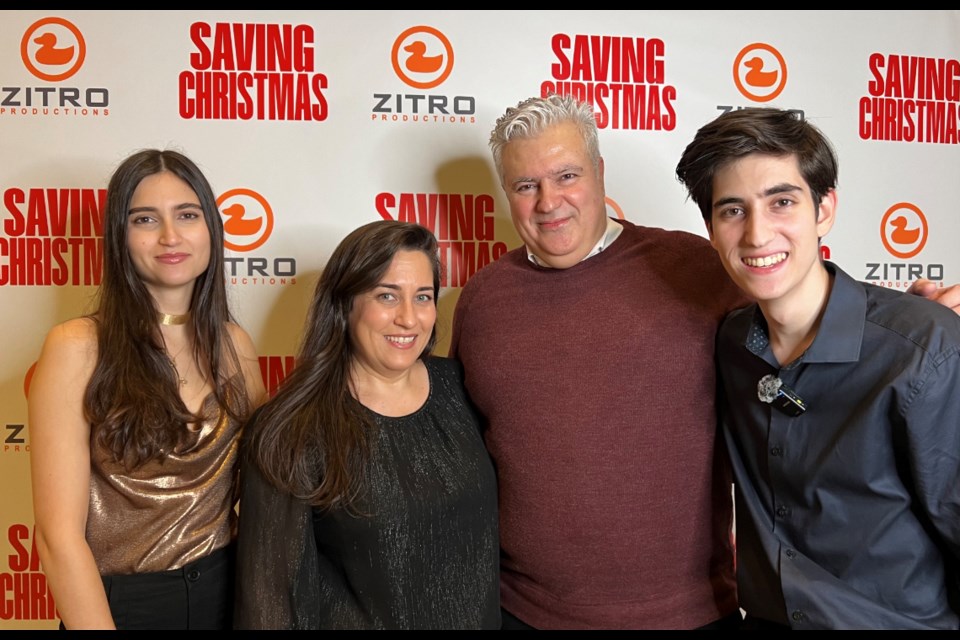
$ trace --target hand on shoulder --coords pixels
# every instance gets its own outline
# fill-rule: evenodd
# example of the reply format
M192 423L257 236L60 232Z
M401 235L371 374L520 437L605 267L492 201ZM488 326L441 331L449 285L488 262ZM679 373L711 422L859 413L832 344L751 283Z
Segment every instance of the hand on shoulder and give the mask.
M906 292L932 300L951 309L960 315L960 284L956 284L946 287L939 286L936 282L926 279L917 279Z

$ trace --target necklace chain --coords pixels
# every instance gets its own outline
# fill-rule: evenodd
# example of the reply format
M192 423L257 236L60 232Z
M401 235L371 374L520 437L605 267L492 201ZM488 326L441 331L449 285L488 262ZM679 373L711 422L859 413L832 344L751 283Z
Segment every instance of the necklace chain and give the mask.
M191 313L189 312L182 314L170 314L159 312L159 321L161 325L168 326L174 326L186 324L191 317ZM182 376L179 370L174 356L171 356L167 351L167 357L179 381L180 386L185 386L187 382L186 378Z
M187 379L180 375L180 369L177 368L177 361L167 356L170 360L170 363L173 368L173 372L177 375L177 379L180 380L180 386L183 387L187 385Z
M168 354L167 355L168 359L176 374L178 379L181 386L186 386L187 382L186 378L181 375L177 366L177 364L174 358Z

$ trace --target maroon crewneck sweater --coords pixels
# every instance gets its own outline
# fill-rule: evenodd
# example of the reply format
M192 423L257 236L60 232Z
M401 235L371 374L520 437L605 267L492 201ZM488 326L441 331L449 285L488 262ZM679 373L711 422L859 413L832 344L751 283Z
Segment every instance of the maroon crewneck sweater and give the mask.
M565 270L534 267L521 246L480 270L465 286L456 306L450 355L463 361L469 394L487 420L485 439L498 473L502 561L502 607L537 628L697 628L737 610L731 530L733 513L727 462L716 433L714 342L718 324L729 310L748 303L727 276L707 240L691 233L642 227L621 220L625 230L605 251Z

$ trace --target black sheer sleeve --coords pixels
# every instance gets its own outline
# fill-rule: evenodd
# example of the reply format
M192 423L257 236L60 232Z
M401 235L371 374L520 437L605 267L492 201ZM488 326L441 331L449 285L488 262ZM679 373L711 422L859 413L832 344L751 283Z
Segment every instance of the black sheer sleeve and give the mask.
M257 468L244 457L240 478L241 486L236 578L236 601L233 626L237 629L316 629L319 625L319 580L317 564L317 553L312 524L312 509L310 505L278 490L267 482Z

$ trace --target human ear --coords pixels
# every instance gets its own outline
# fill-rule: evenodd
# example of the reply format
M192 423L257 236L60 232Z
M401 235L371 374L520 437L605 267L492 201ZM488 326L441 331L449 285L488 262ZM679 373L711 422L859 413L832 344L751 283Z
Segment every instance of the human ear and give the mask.
M831 189L821 198L817 213L817 232L818 238L822 238L827 235L832 228L835 221L835 217L838 200L836 190Z

